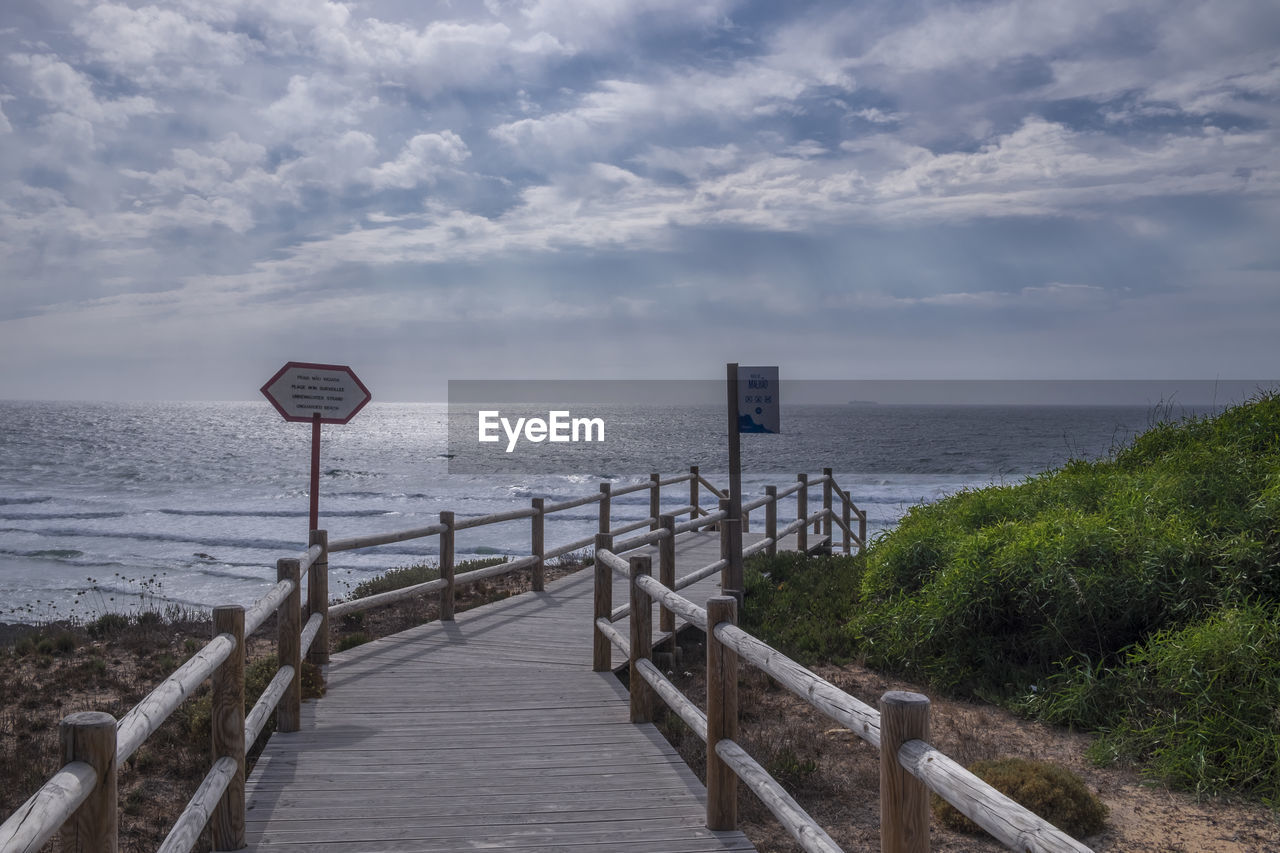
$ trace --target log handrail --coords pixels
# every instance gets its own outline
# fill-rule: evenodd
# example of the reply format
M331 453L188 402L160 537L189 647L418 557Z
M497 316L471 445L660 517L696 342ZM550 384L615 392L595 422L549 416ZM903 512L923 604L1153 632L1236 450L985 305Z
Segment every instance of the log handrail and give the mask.
M329 553L351 550L355 550L412 540L437 535L446 531L445 526L437 523L425 527L389 533L355 537L330 541L328 549Z
M129 758L183 702L191 696L199 685L230 657L235 648L235 640L228 634L217 635L202 649L162 682L120 719L117 725L117 743L116 756L117 764L121 764Z
M933 791L1011 849L1036 853L1091 853L1090 849L1001 793L920 738L902 736L904 732L919 731L927 735L928 699L917 694L886 693L877 711L734 624L732 598L712 598L705 610L648 575L632 570L629 587L641 593L642 602L656 601L707 631L709 648L724 649L714 656L718 661L730 654L731 662L714 664L709 653L707 677L708 712L699 711L649 659L632 660L632 684L643 680L708 746L708 828L730 829L737 819L712 764L721 761L759 797L802 848L813 853L838 853L841 849L724 729L708 730L712 697L736 689L738 659L754 665L789 691L881 752L883 766L908 773L922 784L920 791L906 792L890 771L881 770L881 788L883 849L889 853L928 848L928 810L923 791ZM625 568L627 561L601 546L596 555L608 576ZM626 638L607 618L596 618L596 630L622 647ZM644 606L640 615L624 607L631 619L652 620L651 608ZM736 717L736 698L716 699L716 708L732 707ZM924 715L924 728L917 728L902 714ZM814 517L834 517L829 506ZM796 525L812 523L812 516L796 520ZM632 637L645 635L632 624Z
M194 847L204 827L208 822L219 799L223 796L237 769L235 759L224 756L215 762L156 853L186 853Z
M281 580L247 610L245 614L245 635L251 635L275 612L284 601L295 589L295 584L289 580Z
M85 761L74 761L63 766L0 826L0 851L38 851L89 797L99 781L97 772Z

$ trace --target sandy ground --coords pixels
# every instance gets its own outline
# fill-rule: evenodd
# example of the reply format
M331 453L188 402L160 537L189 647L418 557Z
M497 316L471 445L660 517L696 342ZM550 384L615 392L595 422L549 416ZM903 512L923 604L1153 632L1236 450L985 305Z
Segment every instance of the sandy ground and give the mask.
M1141 853L1237 853L1280 850L1280 824L1275 813L1258 804L1223 799L1203 800L1146 781L1132 769L1095 767L1083 755L1092 737L1015 717L1002 709L931 696L931 743L964 765L985 758L1016 756L1059 763L1075 771L1111 810L1105 831L1081 840L1094 850ZM879 850L878 754L847 730L838 727L784 690L770 687L763 675L755 678L764 685L758 708L743 708L742 731L762 722L766 732L782 719L797 729L782 736L798 744L813 743L818 773L829 780L817 785L818 801L799 800L846 850ZM818 674L872 706L887 689L926 692L915 685L885 678L861 666L819 666ZM939 826L935 819L932 830L933 851L996 851L1006 849L991 838L962 835ZM760 817L745 828L762 852L800 850L770 817Z

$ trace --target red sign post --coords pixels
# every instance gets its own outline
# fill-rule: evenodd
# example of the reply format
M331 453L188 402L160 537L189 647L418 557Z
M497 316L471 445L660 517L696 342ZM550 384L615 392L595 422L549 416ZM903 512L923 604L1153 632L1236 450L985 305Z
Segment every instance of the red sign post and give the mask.
M312 422L311 472L309 530L318 529L319 466L320 456L320 424L347 424L370 400L372 395L348 366L296 362L289 362L261 387L261 391L287 421Z

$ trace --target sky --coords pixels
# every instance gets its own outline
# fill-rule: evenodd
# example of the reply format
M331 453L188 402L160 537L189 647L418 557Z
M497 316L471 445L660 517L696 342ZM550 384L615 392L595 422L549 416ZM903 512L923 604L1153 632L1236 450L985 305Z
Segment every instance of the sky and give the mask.
M3 0L0 32L0 399L248 399L287 360L350 365L380 401L441 399L446 379L718 378L727 362L779 365L783 379L1275 379L1280 343L1280 6L1272 0L1074 0L1070 2L840 2L697 0L367 0L180 0L159 4L63 0Z

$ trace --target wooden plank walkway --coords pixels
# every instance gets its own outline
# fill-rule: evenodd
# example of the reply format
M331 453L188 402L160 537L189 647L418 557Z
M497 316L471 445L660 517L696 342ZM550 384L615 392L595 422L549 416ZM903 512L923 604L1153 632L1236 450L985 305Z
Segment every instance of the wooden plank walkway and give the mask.
M544 593L528 593L458 614L455 622L434 622L331 656L325 698L304 704L301 732L273 735L247 783L249 850L461 851L494 850L699 853L755 850L740 832L711 832L705 828L705 789L652 724L631 724L626 693L613 674L591 672L593 573L589 569L548 584ZM687 534L677 539L677 577L719 559L718 533ZM718 593L718 574L682 592L698 603ZM626 602L627 583L615 574L615 607ZM748 544L760 535L743 534Z

